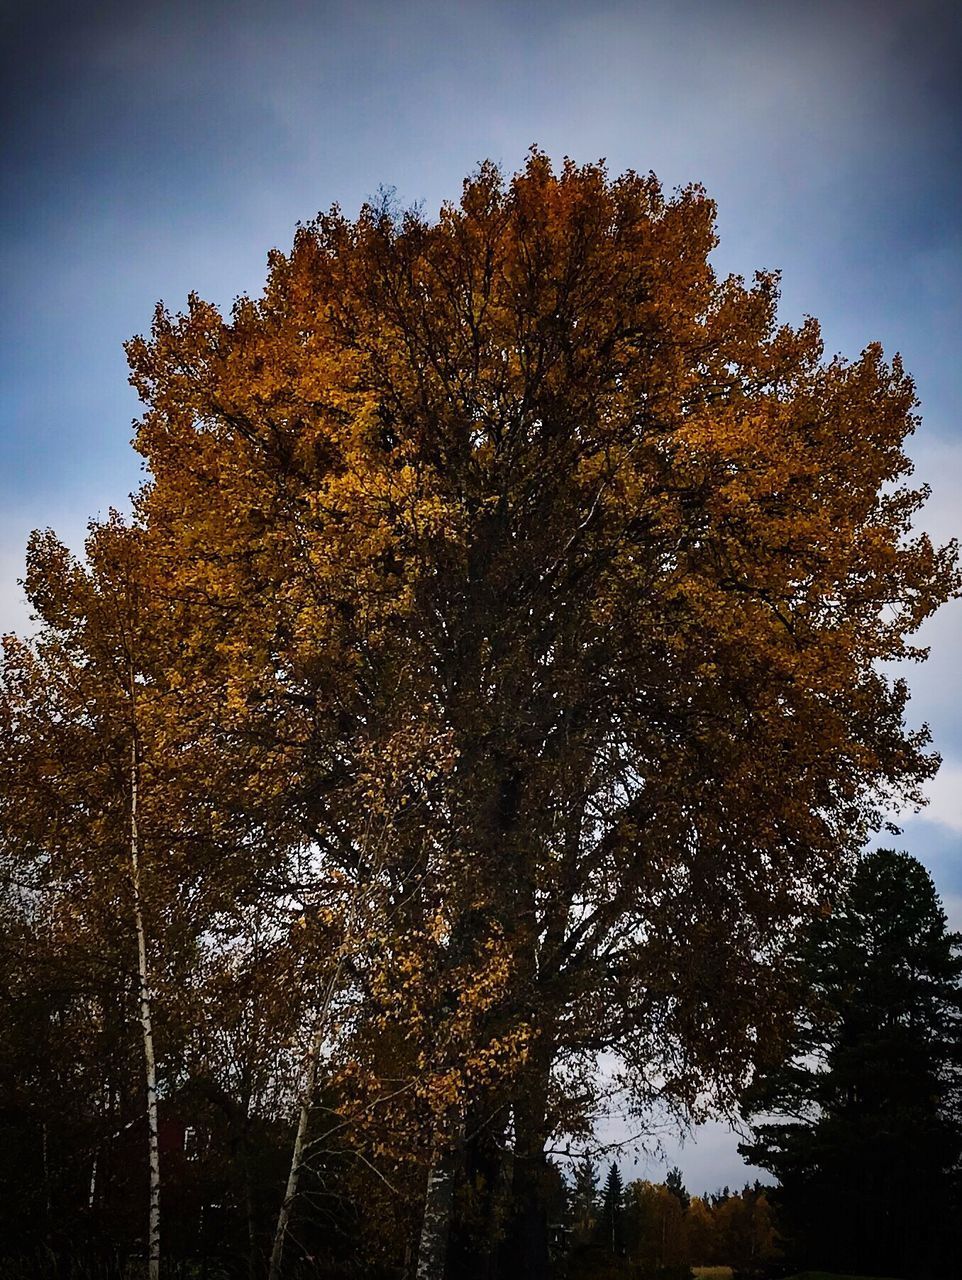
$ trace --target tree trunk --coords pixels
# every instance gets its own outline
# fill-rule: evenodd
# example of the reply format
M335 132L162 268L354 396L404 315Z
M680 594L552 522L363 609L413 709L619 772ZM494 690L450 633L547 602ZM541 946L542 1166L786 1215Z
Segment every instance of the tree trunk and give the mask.
M48 1141L48 1130L46 1120L43 1120L41 1126L41 1145L43 1188L43 1230L42 1237L44 1246L49 1250L50 1246L51 1222L51 1198Z
M248 1244L248 1280L255 1280L259 1272L257 1253L257 1239L254 1198L251 1164L251 1146L250 1127L251 1121L248 1104L245 1110L243 1128L241 1139L241 1149L243 1188Z
M309 1121L316 1089L318 1059L323 1039L323 1028L319 1024L314 1033L308 1057L308 1076L302 1096L290 1168L283 1201L278 1216L269 1267L269 1280L280 1280L284 1246L292 1209L297 1196Z
M424 1214L418 1251L416 1280L444 1280L452 1212L454 1184L457 1173L461 1146L461 1128L454 1141L442 1136L435 1146L427 1179Z
M291 1163L283 1201L278 1216L268 1272L268 1280L280 1280L284 1246L293 1206L297 1198L310 1117L316 1094L320 1053L323 1045L328 1015L344 963L344 955L339 958L329 982L317 1020L308 1054L307 1075L301 1101Z
M514 1214L505 1244L505 1276L523 1276L527 1280L547 1280L549 1273L548 1231L546 1197L547 1163L545 1153L547 1134L547 1102L550 1071L550 1056L544 1046L536 1043L532 1048L529 1064L520 1081L520 1089L514 1103L515 1143L512 1184Z
M465 1129L472 1136L465 1139L458 1163L458 1173L466 1181L472 1208L468 1221L459 1221L457 1213L453 1214L448 1246L448 1275L454 1280L496 1280L499 1274L500 1232L510 1187L510 1177L505 1157L510 1104L501 1099L484 1108L476 1104L468 1107Z
M527 1280L547 1280L549 1269L547 1214L545 1203L545 1169L543 1127L518 1119L518 1149L515 1156L513 1185L515 1205L515 1219L508 1243L508 1274L522 1276Z
M148 1280L160 1280L160 1171L155 1051L154 1047L152 1009L145 930L142 910L138 821L138 798L139 764L136 736L131 741L130 788L130 857L135 926L138 946L138 970L140 994L140 1009L146 1080L149 1178L148 1249Z

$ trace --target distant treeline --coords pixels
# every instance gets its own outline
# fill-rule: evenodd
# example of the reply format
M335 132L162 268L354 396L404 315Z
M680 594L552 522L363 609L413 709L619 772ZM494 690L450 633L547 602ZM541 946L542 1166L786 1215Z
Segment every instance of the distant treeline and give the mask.
M727 1266L741 1276L762 1276L781 1271L784 1253L768 1189L757 1182L734 1194L727 1188L700 1196L690 1196L677 1169L672 1170L664 1184L639 1179L623 1185L617 1166L611 1164L604 1187L598 1188L598 1175L588 1160L576 1167L567 1207L567 1222L561 1271L572 1280L610 1280L656 1277L666 1280L688 1280L692 1266Z

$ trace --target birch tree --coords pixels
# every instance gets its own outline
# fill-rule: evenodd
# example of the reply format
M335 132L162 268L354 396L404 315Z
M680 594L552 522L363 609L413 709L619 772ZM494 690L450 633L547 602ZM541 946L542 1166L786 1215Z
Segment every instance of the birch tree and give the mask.
M148 1280L160 1280L160 1201L161 1179L159 1144L157 1073L153 1025L153 998L151 989L147 939L142 906L140 841L138 822L138 805L140 781L140 764L136 718L136 686L132 658L129 664L128 694L131 712L130 779L130 871L134 923L137 945L140 1019L143 1041L148 1147L149 1189L148 1232Z
M93 530L87 547L89 568L85 570L51 534L34 536L28 557L27 590L43 625L32 644L7 638L3 692L10 733L5 752L5 780L17 801L5 811L4 837L43 856L48 883L57 888L58 909L69 911L78 898L98 904L101 914L119 910L133 940L136 1003L141 1033L143 1097L148 1178L146 1248L148 1277L158 1280L160 1272L160 1172L155 998L150 957L151 942L146 903L151 898L156 919L158 895L147 888L143 838L145 737L140 692L144 679L143 626L135 533L115 519ZM91 1173L91 1202L96 1188L96 1163ZM155 819L161 808L155 798L150 808Z

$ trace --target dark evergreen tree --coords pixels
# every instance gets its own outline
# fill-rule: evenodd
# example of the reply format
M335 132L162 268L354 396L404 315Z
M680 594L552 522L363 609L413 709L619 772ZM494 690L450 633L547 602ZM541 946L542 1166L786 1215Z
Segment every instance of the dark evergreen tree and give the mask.
M669 1172L666 1179L666 1187L678 1200L683 1210L688 1210L691 1198L684 1184L682 1174L679 1168L673 1167Z
M813 996L788 1064L756 1083L745 1102L745 1115L772 1117L753 1127L753 1140L739 1148L746 1159L774 1173L782 1185L778 1196L801 1261L841 1271L916 1276L936 1276L954 1249L950 1235L958 1215L958 1166L962 1145L958 1115L962 999L960 937L947 931L945 915L928 873L917 860L905 854L881 849L864 857L840 906L813 930L801 962Z
M599 1221L599 1231L601 1243L613 1256L620 1257L625 1251L625 1231L624 1184L617 1166L613 1161L609 1169L602 1198L601 1211Z

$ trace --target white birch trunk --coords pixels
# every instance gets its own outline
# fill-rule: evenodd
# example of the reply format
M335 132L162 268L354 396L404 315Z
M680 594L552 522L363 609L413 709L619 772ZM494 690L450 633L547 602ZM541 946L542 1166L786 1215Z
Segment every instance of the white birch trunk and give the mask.
M280 1280L284 1247L293 1205L297 1198L310 1117L316 1094L320 1055L326 1032L327 1018L343 966L343 957L340 957L328 984L308 1052L306 1077L301 1096L301 1102L290 1168L284 1198L279 1212L269 1265L268 1280Z
M446 1143L436 1145L433 1153L426 1186L424 1214L418 1252L416 1280L443 1280L445 1269L459 1144Z
M130 861L134 917L138 949L138 971L140 995L140 1009L146 1081L148 1135L149 1191L147 1280L160 1280L160 1174L156 1072L152 1017L152 1007L145 932L142 910L138 821L138 797L139 765L136 736L131 742L130 787Z
M325 1038L329 1030L328 1024L330 1011L340 985L346 962L356 941L360 921L362 889L357 885L347 915L346 935L337 953L337 959L318 1012L307 1057L307 1067L289 1173L284 1198L278 1215L268 1272L268 1280L281 1280L283 1252L293 1207L298 1194L310 1118L316 1096L321 1054ZM364 849L368 844L369 824L364 840Z

